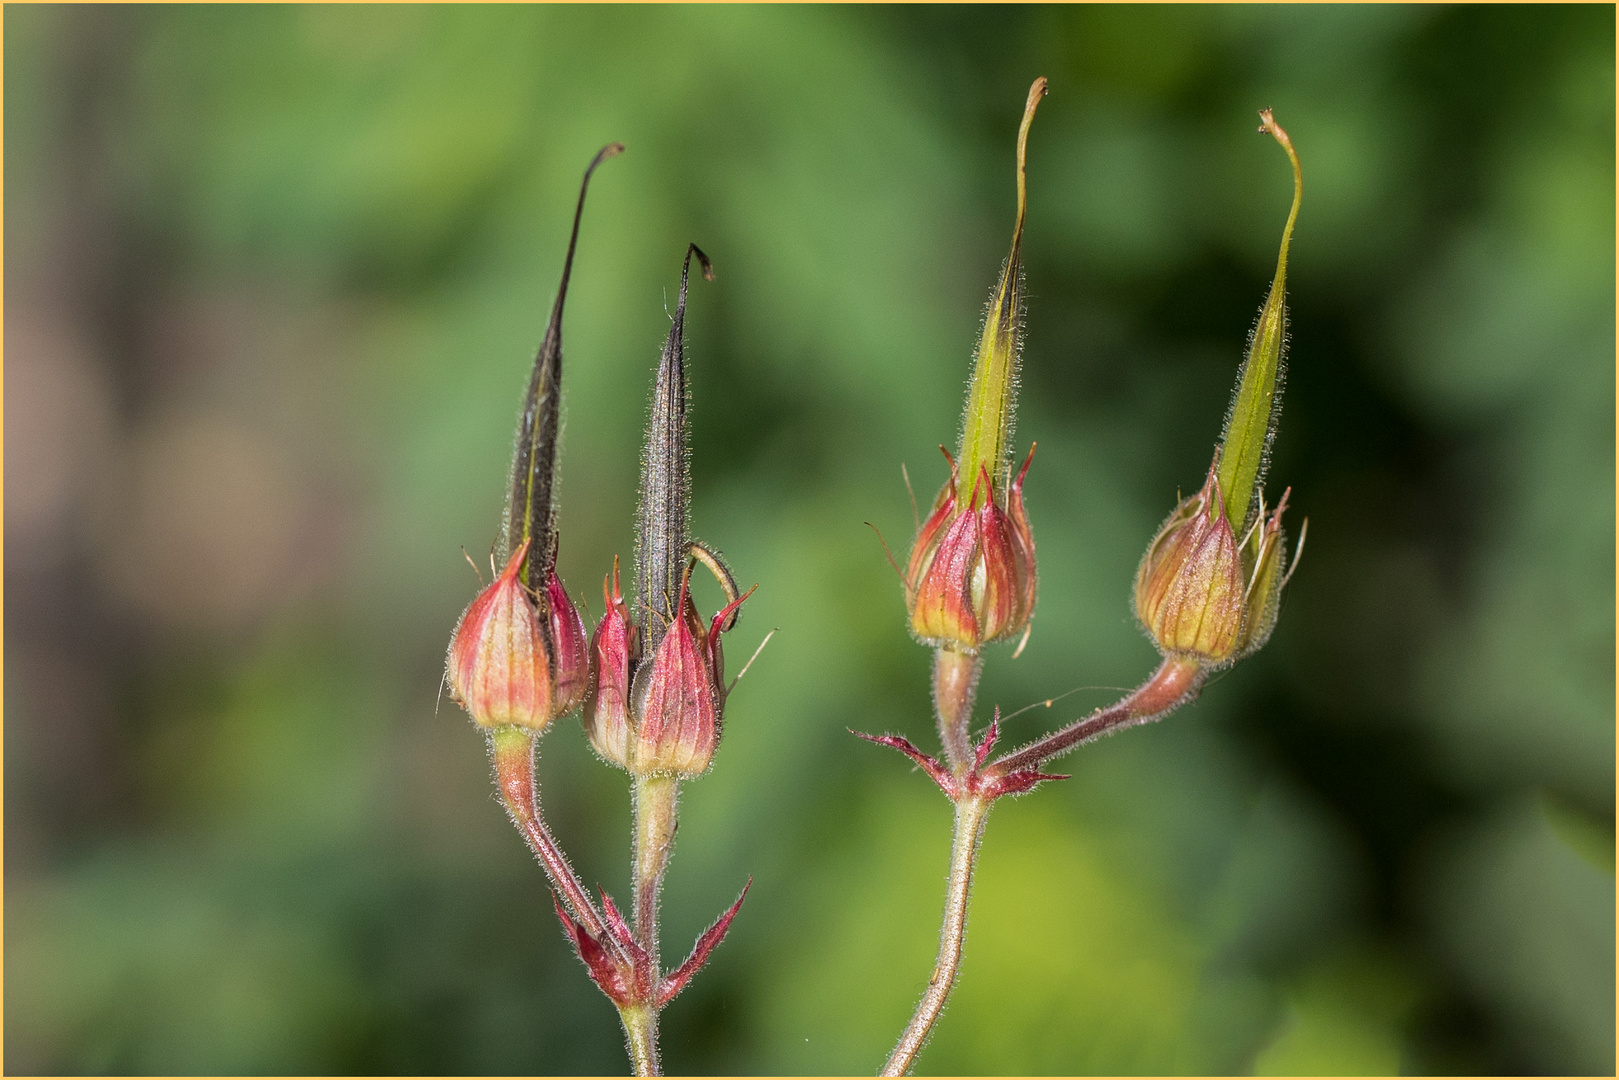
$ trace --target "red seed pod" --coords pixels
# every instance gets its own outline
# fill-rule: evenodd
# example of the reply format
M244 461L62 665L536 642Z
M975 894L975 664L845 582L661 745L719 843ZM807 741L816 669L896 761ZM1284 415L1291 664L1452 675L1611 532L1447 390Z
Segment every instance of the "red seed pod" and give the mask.
M707 770L720 737L726 688L723 679L722 629L751 593L743 594L719 611L705 629L689 596L689 576L683 579L677 608L682 614L666 631L651 656L636 673L631 702L634 724L633 744L629 771L638 776L660 775L695 776Z
M463 614L453 636L447 660L447 680L452 697L463 706L476 723L484 727L516 726L539 732L554 718L549 650L533 600L517 579L529 546L525 540L513 554L502 574L476 597Z
M1015 635L1026 628L1033 611L1036 588L1035 548L1022 497L1022 486L1034 452L1033 448L1002 502L998 501L988 469L981 467L965 510L958 504L956 466L952 460L952 474L914 544L905 577L912 632L925 644L970 652L987 643Z

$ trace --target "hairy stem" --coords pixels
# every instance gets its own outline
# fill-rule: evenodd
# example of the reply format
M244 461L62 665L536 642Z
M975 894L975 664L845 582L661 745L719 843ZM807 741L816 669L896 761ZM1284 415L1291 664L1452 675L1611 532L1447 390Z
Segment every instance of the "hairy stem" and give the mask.
M574 916L595 938L606 940L604 925L587 892L540 815L534 765L536 739L532 733L515 727L496 728L490 735L490 750L494 765L497 785L508 813Z
M933 696L941 739L948 762L955 773L962 774L973 760L970 733L970 720L982 664L982 656L942 647L936 649L933 670Z
M1115 703L1075 722L995 761L986 770L986 776L1004 775L1019 769L1033 768L1084 743L1121 728L1158 719L1195 696L1207 674L1195 661L1166 658L1152 676L1128 696Z
M635 846L633 866L633 925L637 942L658 962L658 906L662 881L677 824L678 778L666 776L637 777L634 792Z
M627 1047L634 1075L644 1077L661 1076L661 1069L658 1047L658 1011L650 1005L631 1005L620 1008L620 1016L626 1035Z
M954 985L963 947L973 871L986 817L995 797L976 794L970 785L957 797L952 856L937 962L927 988L911 1020L882 1070L882 1076L902 1076L911 1070ZM1112 730L1157 719L1194 697L1207 675L1196 662L1166 658L1152 676L1127 697L992 763L981 775L987 781L1018 771L1037 768L1044 762ZM977 657L941 649L936 653L934 691L946 752L958 778L972 769L968 724L980 663Z
M649 985L656 986L660 975L659 946L659 902L662 881L677 826L678 778L667 776L637 777L634 789L634 849L632 865L633 911L632 921L635 939L650 959ZM621 1009L630 1056L637 1075L659 1075L658 1030L658 1008L650 1002L639 1002Z
M908 1074L943 1008L955 982L964 941L970 892L978 847L991 801L966 794L956 804L955 825L951 861L937 962L926 990L911 1020L884 1066L881 1076L900 1076Z

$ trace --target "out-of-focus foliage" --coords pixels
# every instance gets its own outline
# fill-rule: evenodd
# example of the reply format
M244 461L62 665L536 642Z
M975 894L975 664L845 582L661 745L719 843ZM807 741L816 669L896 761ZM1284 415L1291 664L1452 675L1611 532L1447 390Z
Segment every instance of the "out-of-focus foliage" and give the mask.
M1291 265L1292 363L1271 486L1290 483L1311 538L1272 643L1167 722L1086 747L1064 763L1075 779L1000 808L990 822L960 990L920 1063L924 1072L1610 1072L1614 1065L1614 11L1608 7L635 8L13 7L6 12L6 1069L10 1072L618 1072L624 1064L615 1017L566 950L541 877L491 797L480 736L436 691L448 635L498 526L513 416L557 277L579 172L605 141L630 148L596 177L566 315L560 571L581 598L630 546L638 428L684 245L699 241L719 271L689 310L696 530L759 587L732 650L782 629L733 697L714 772L689 787L667 903L671 959L753 873L756 884L729 940L665 1019L667 1065L678 1072L872 1071L928 978L943 887L950 809L925 780L844 732L850 726L928 739L927 654L906 637L902 594L864 520L902 547L911 525L900 462L925 498L941 480L979 318L1012 222L1012 137L1030 78L1052 79L1030 146L1029 313L1018 441L1042 444L1026 489L1043 571L1033 638L1022 658L992 652L981 701L1010 711L1082 687L1008 721L1025 739L1138 681L1154 654L1128 620L1128 583L1164 508L1201 481L1245 336L1268 285L1291 180L1254 112L1271 105L1300 150L1307 184ZM547 813L588 879L624 896L628 816L622 775L595 762L571 722L543 742Z

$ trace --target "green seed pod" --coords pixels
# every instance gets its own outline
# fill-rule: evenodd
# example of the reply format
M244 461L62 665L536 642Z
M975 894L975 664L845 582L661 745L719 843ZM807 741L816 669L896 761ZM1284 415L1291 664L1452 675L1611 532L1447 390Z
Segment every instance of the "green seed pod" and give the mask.
M1262 132L1268 132L1281 144L1291 161L1294 177L1294 196L1281 243L1276 274L1249 341L1247 353L1239 373L1238 386L1225 421L1216 460L1216 470L1221 490L1226 494L1227 517L1236 531L1244 532L1256 507L1280 413L1287 341L1287 317L1285 301L1286 270L1290 242L1302 195L1302 175L1298 158L1285 131L1275 121L1269 109L1261 111Z
M1007 449L1014 423L1023 305L1023 281L1021 246L1026 207L1026 146L1029 129L1039 102L1047 91L1047 80L1041 76L1030 86L1017 143L1017 214L1010 252L989 305L976 355L965 408L955 481L957 502L967 507L982 468L991 476L994 493L1004 493L1010 480L1011 461Z

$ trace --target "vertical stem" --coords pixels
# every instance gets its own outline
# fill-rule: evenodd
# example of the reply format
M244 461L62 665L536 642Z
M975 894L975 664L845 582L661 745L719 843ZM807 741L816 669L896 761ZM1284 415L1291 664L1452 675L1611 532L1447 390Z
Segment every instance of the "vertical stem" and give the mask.
M678 778L669 776L637 777L634 791L635 847L632 871L633 887L633 924L637 941L651 956L655 965L658 961L658 906L662 880L667 864L677 823Z
M627 1047L634 1075L642 1077L652 1077L661 1075L658 1045L658 1011L650 1005L632 1005L620 1008L620 1015L626 1035Z
M933 670L933 695L942 743L949 763L956 774L961 775L973 760L969 728L971 715L982 665L982 656L942 647L936 649Z
M956 804L955 826L950 869L936 966L915 1013L881 1072L882 1077L907 1075L944 1006L955 981L963 946L970 893L978 846L991 802L973 795L964 795Z
M649 958L648 986L656 988L661 973L658 947L660 891L677 824L678 778L670 776L637 776L634 788L634 850L632 862L633 928L636 940ZM650 1002L638 1002L620 1009L631 1060L637 1076L661 1076L658 1046L658 1008Z

